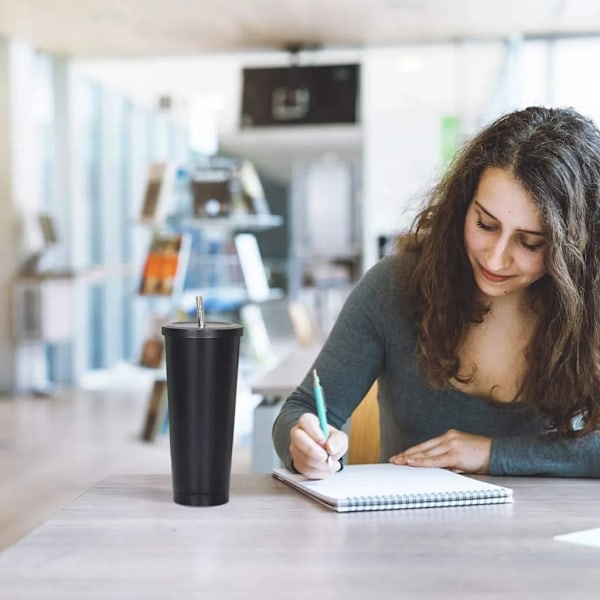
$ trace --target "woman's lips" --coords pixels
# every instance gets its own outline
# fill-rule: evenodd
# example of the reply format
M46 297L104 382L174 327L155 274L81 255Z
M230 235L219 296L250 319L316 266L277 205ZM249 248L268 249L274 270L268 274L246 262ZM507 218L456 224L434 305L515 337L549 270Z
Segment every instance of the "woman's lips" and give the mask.
M497 275L485 269L480 265L480 269L483 277L487 280L493 283L501 283L507 281L511 276L505 276Z

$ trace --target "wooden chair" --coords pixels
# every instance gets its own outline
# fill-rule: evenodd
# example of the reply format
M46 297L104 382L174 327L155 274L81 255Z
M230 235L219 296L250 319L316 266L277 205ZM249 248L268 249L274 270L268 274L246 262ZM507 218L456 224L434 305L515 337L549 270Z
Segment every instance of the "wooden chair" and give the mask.
M369 391L357 407L352 414L350 422L349 447L347 461L348 464L357 464L378 463L380 460L380 440L379 409L377 401L377 382L375 382Z

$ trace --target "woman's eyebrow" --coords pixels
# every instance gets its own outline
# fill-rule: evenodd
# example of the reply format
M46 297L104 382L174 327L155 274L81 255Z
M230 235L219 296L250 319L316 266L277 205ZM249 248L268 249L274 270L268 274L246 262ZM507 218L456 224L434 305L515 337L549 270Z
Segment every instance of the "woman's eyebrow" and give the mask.
M488 216L493 219L499 222L498 218L491 213L482 205L475 199L474 203L478 208ZM533 235L545 237L546 233L542 231L538 231L523 229L517 229L517 231Z

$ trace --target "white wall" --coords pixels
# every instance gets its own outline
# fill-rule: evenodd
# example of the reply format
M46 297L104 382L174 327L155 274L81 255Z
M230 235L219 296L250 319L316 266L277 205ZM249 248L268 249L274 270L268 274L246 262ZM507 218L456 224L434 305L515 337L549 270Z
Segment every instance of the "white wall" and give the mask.
M481 114L489 101L500 67L504 50L500 44L442 44L436 45L368 50L363 58L363 93L362 97L364 194L363 231L365 268L374 263L377 257L377 235L391 235L409 226L424 195L442 173L442 117L455 116L460 119L462 135L469 135L478 127Z
M600 39L565 40L555 42L553 49L553 67L550 88L553 101L557 106L572 106L583 114L595 120L596 124L600 126L600 80L597 76L600 65Z

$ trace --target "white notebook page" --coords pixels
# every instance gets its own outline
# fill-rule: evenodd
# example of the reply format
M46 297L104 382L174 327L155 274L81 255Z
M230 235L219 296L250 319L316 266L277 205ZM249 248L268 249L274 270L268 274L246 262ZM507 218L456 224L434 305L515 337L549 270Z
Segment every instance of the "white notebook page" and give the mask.
M554 540L579 544L600 548L600 527L595 529L585 530L557 536L554 537Z
M477 480L448 470L436 468L422 468L381 463L383 464L355 465L347 466L340 472L324 480L309 480L300 474L293 474L283 469L276 469L277 474L309 492L331 503L347 498L374 496L400 496L418 494L444 493L506 489L509 496L510 490L497 485Z

